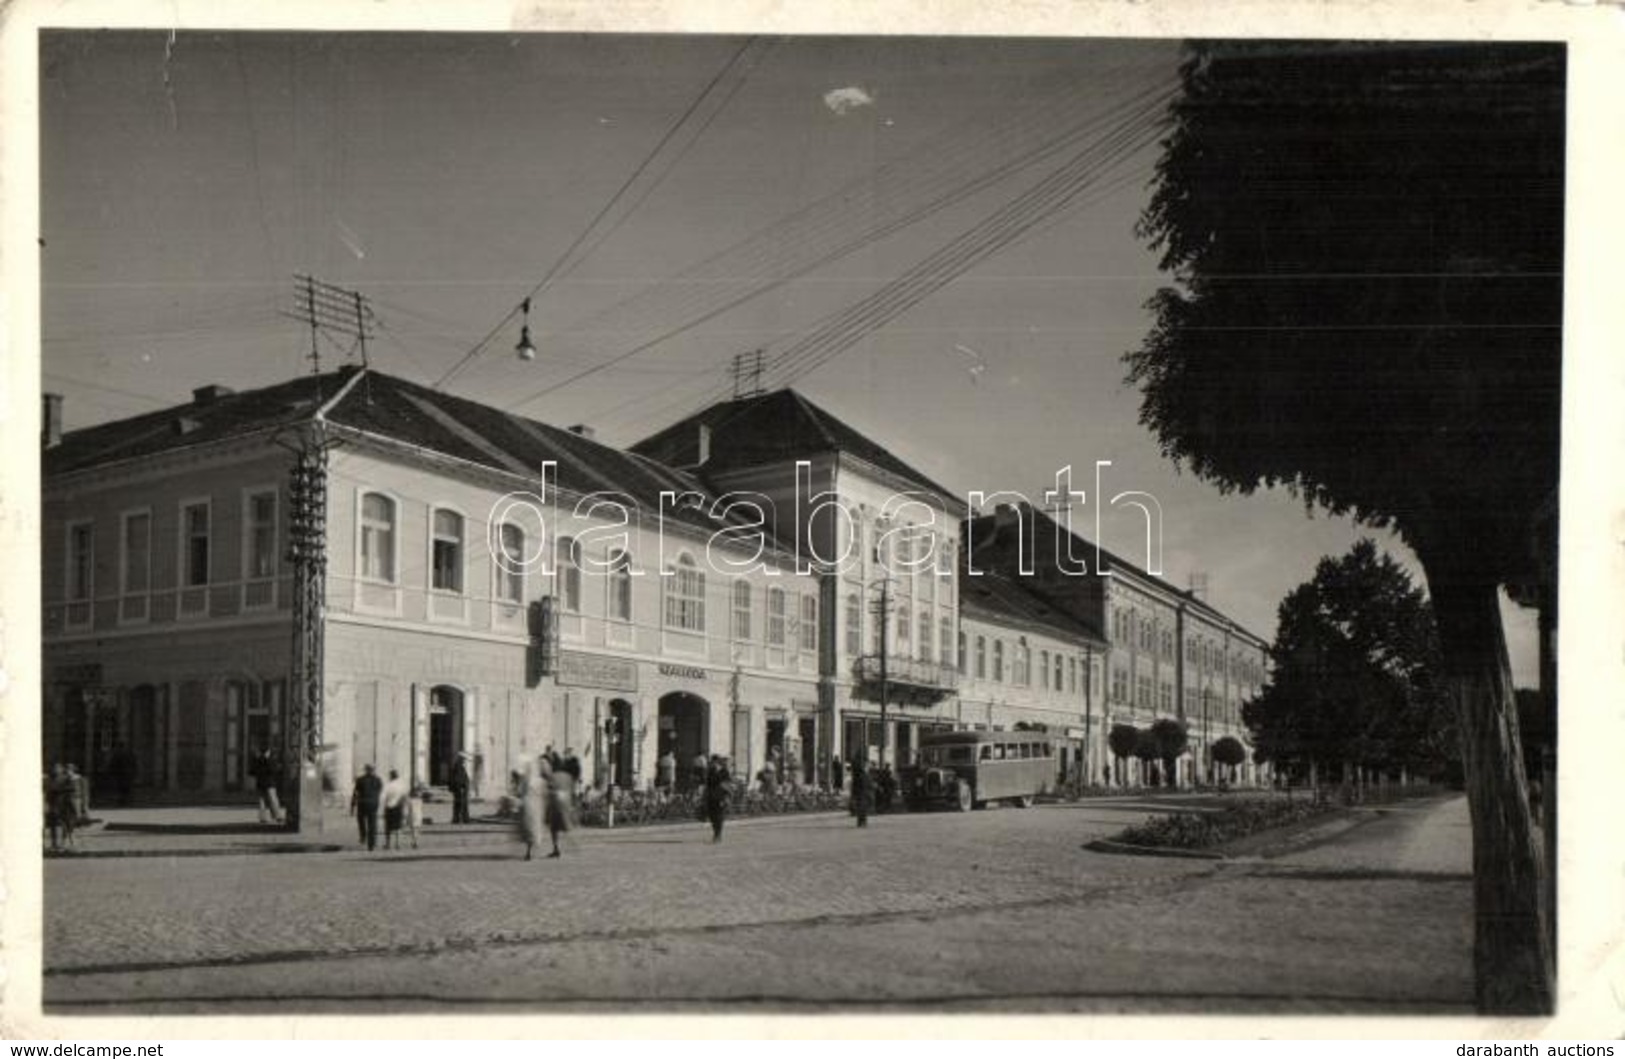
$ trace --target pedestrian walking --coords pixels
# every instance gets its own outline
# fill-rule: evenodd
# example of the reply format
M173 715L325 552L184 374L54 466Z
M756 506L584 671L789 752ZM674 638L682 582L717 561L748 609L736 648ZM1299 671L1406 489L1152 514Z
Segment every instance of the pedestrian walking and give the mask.
M707 766L703 787L705 817L711 825L714 843L720 843L731 797L731 777L725 760L719 755L712 755Z
M677 764L675 754L669 748L659 757L657 765L656 786L669 795L675 786Z
M468 766L469 754L465 751L458 754L452 768L448 782L448 786L453 798L453 824L470 823L469 806L469 793L471 780Z
M845 784L845 777L844 762L839 757L835 757L832 763L832 767L831 780L833 789L838 792L844 790Z
M546 801L544 809L544 819L551 841L552 848L548 858L561 858L559 839L561 834L574 826L574 801L576 794L576 776L567 766L550 771L546 778ZM566 764L570 761L572 752L567 751Z
M259 822L277 824L283 823L283 812L279 802L278 792L283 778L280 757L269 746L262 746L256 753L251 761L249 771L254 780L258 799L258 812Z
M400 833L404 826L407 803L410 793L408 785L400 776L398 770L390 769L388 781L384 785L382 791L382 800L385 832L384 837L384 847L386 849L400 849Z
M532 860L535 846L540 843L544 824L545 805L548 795L548 778L552 771L545 753L536 763L530 764L521 776L518 785L518 828L519 836L525 847L524 860Z
M351 801L351 809L357 816L361 843L370 851L375 849L376 845L378 816L383 786L383 782L376 774L373 764L366 764L361 775L355 780Z
M689 781L691 789L702 790L705 785L710 765L710 761L703 752L695 756L690 765Z
M850 805L851 814L857 818L857 827L866 828L868 816L873 812L873 781L866 763L855 760L852 765Z
M90 783L88 778L79 771L75 763L70 762L65 765L67 779L66 783L71 785L73 793L73 805L71 817L72 824L75 828L89 824Z
M50 774L46 778L44 790L47 826L49 830L52 850L57 851L73 847L73 836L77 819L77 785L65 765L58 763L52 766Z

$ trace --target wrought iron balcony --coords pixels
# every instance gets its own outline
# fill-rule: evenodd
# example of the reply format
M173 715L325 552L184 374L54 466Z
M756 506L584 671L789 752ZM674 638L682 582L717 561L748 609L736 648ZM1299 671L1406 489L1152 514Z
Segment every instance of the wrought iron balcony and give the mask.
M958 671L953 665L889 655L885 661L885 679L890 696L899 698L914 697L935 701L952 693L957 689ZM882 673L881 657L877 654L860 656L854 661L853 670L857 683L866 689L866 697L877 697Z

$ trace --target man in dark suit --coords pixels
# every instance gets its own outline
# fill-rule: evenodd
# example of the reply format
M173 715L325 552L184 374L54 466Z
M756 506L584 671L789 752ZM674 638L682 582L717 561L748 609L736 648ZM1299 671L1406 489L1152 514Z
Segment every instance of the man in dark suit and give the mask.
M469 802L469 794L471 781L467 763L469 756L466 751L459 754L452 768L448 783L448 787L453 797L453 824L470 823Z
M373 764L366 764L363 774L356 779L352 795L351 808L357 815L361 840L368 850L374 850L376 845L377 823L383 785L383 781L376 774Z

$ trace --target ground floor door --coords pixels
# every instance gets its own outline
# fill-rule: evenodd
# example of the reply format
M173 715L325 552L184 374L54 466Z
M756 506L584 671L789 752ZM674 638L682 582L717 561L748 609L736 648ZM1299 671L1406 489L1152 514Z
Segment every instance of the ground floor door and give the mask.
M448 786L458 754L464 749L462 743L464 702L462 692L458 689L443 685L432 688L429 699L428 736L428 761L429 783L435 786Z
M658 706L658 732L659 754L673 753L677 766L677 780L680 788L692 787L696 781L695 759L709 755L709 718L710 704L700 696L685 692L673 692L661 697Z

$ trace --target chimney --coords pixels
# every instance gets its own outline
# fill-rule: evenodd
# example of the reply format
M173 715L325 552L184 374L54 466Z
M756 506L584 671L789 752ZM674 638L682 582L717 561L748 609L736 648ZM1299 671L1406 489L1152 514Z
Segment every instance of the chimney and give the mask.
M585 424L578 424L568 427L569 432L589 440L595 440L595 430L592 426Z
M222 397L234 394L233 390L225 386L217 384L212 384L193 389L193 404L199 406L210 405Z
M43 396L42 443L44 448L53 448L61 443L63 428L62 416L63 410L63 395L46 392Z
M703 466L709 462L711 451L711 429L709 425L703 423L698 425L698 445L695 466Z

